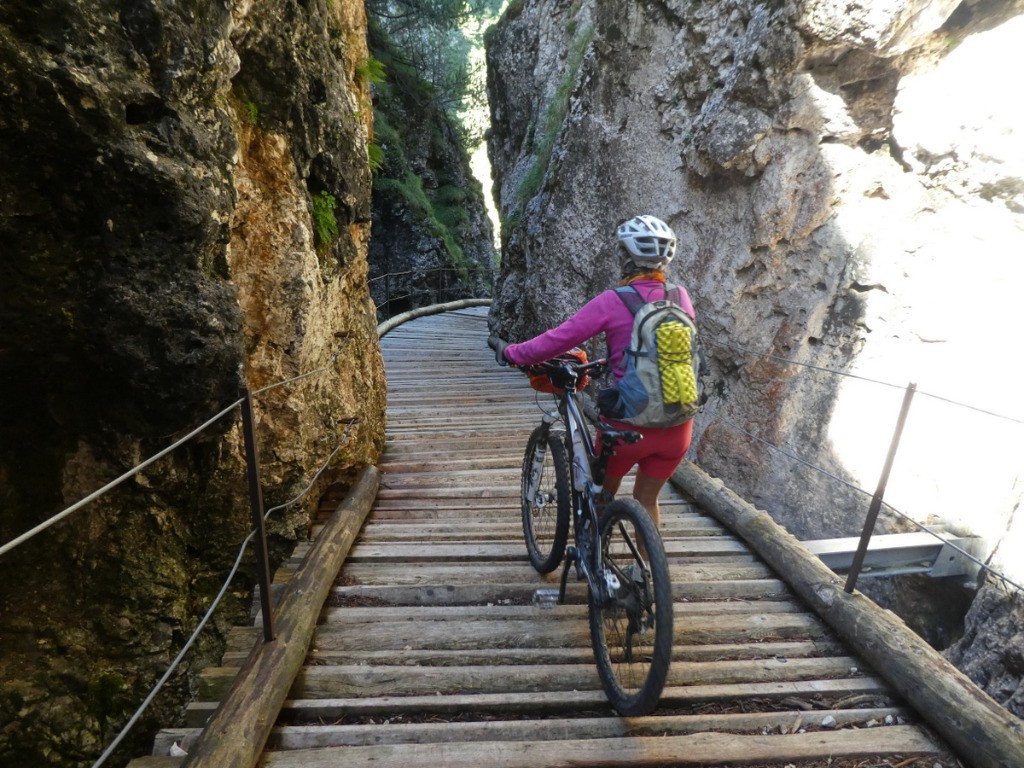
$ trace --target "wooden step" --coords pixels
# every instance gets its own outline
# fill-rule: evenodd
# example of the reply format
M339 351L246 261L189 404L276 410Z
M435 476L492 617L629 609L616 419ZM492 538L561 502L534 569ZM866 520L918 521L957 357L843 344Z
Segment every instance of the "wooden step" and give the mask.
M694 715L668 715L626 719L614 717L590 717L484 721L424 722L397 722L339 725L284 725L273 728L268 746L274 750L393 744L498 741L539 741L612 738L616 737L678 735L706 732L784 734L821 727L820 723L828 714L821 711L785 710L776 712ZM837 711L833 716L832 728L883 728L887 725L901 724L914 715L904 708L866 708ZM154 742L153 755L168 755L173 744L187 749L199 734L200 728L171 728L160 731Z
M377 768L407 768L411 765L443 765L447 768L478 768L482 765L498 768L572 767L606 765L660 765L683 766L745 764L808 759L826 755L832 759L869 757L879 755L921 756L938 754L942 752L918 727L894 726L880 729L846 730L766 736L707 732L675 736L626 736L617 738L531 741L456 742L294 750L266 753L263 765L267 768L332 768L338 765L373 765Z

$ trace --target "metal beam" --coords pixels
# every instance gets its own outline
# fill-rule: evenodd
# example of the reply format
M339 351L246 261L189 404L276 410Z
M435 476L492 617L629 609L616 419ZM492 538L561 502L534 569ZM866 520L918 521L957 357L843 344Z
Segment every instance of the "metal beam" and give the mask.
M863 561L863 577L874 577L921 573L934 577L965 576L970 582L975 580L979 570L979 565L957 549L978 557L983 548L983 540L978 537L952 537L922 531L910 533L874 535L871 539ZM836 572L845 572L851 568L860 542L859 536L801 542L826 565Z

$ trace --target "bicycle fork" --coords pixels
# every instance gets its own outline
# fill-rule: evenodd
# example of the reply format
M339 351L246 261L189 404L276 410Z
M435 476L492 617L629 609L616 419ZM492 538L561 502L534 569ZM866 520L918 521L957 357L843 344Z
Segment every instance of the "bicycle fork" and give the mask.
M541 438L538 442L526 480L525 497L537 506L541 507L551 503L552 499L539 497L539 489L542 477L544 464L546 460L548 439L553 418L549 414L545 414L542 421L544 428Z

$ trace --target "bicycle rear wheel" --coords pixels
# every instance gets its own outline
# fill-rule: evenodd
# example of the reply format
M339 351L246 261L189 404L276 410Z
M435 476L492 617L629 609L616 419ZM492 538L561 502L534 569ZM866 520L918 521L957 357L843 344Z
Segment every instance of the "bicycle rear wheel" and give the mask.
M552 433L548 425L542 424L534 429L529 439L523 460L521 494L523 531L529 558L534 568L541 573L549 573L561 563L567 542L571 502L571 487L566 450L558 435Z
M666 681L671 658L673 631L672 589L664 547L657 529L646 510L632 498L613 501L603 512L601 522L601 547L603 567L612 571L621 584L605 601L591 590L589 602L592 643L601 680L610 702L621 716L638 716L648 714L656 707ZM646 550L646 562L638 555L641 548Z

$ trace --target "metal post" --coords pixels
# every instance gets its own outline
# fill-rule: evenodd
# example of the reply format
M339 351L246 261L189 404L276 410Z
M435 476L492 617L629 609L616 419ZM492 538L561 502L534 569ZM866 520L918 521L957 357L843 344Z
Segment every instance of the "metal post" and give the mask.
M906 390L897 422L883 469L874 495L871 502L858 547L853 559L845 587L847 593L853 592L866 555L867 548L875 525L891 470L913 396L916 391L916 383L909 383Z
M384 319L388 319L392 316L390 304L391 302L391 285L390 254L389 249L385 249L385 259L384 263L385 275L385 286Z
M241 409L250 501L253 522L256 532L256 563L263 620L264 638L267 643L275 638L271 600L271 584L264 516L264 505L259 474L259 461L255 435L251 396L247 387L243 386L238 390L242 399Z

